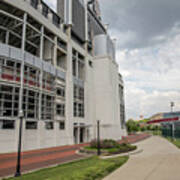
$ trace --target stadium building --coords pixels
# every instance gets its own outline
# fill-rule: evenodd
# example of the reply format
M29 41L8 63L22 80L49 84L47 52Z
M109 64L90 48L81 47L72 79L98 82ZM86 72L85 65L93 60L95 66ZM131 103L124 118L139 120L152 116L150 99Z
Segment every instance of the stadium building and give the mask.
M100 134L103 139L108 138L119 139L126 134L125 123L124 88L122 77L118 72L118 67L115 57L115 45L107 32L107 30L101 19L99 4L97 0L87 2L84 0L57 0L57 13L41 0L1 0L0 3L0 153L17 151L19 134L20 116L22 112L23 118L23 128L22 141L23 151L64 145L84 143L96 138L97 120L100 120Z

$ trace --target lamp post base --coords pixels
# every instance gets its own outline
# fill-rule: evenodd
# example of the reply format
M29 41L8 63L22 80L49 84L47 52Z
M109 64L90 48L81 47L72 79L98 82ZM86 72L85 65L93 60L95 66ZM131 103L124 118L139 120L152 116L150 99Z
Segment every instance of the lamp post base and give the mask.
M22 175L21 174L20 172L16 172L14 176L14 177L18 177Z

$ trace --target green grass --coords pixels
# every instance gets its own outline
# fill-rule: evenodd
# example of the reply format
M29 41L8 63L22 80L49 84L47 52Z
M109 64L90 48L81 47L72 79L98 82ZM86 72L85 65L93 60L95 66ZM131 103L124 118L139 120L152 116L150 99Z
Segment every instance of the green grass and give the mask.
M174 139L169 137L165 138L170 141L172 143L179 148L180 148L180 139Z
M100 159L96 156L93 156L93 157L86 159L62 165L56 166L58 167L49 168L41 170L31 173L24 175L18 178L10 178L7 180L99 180L101 179L122 165L128 160L128 156L126 156L115 158L108 159L104 160Z

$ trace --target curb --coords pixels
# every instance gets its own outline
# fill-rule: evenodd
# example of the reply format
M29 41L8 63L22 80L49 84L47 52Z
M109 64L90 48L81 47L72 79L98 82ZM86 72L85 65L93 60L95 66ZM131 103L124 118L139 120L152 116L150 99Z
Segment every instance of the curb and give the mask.
M137 150L130 152L118 154L110 156L100 156L101 159L108 159L118 157L125 156L129 156L138 154L144 151L142 150L144 149L137 149Z

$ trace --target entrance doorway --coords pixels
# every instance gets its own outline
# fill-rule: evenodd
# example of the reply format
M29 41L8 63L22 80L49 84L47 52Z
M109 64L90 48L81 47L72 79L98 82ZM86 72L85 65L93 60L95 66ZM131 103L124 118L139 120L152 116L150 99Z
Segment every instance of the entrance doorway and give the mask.
M86 140L87 139L86 135L85 131L86 133L86 128L84 127L74 127L74 133L73 131L74 137L74 143L77 144L84 143Z
M85 137L85 128L80 128L80 143L84 143Z

